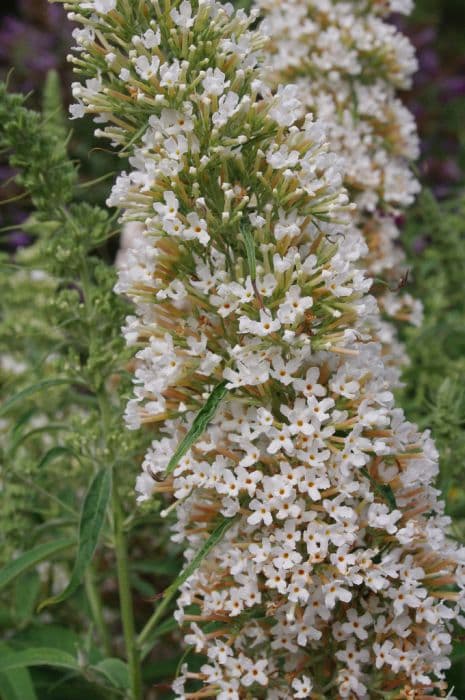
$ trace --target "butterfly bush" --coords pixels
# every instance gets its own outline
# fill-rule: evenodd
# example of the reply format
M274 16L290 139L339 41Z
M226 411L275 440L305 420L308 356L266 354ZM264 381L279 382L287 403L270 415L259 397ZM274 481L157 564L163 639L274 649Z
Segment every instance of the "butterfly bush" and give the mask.
M369 247L367 266L373 276L398 277L403 258L398 242L399 232L395 216L411 204L419 190L419 184L411 169L411 164L419 156L419 145L414 118L397 96L397 90L408 88L417 65L413 47L407 38L386 20L390 12L409 14L414 4L408 0L256 0L264 15L262 29L269 37L266 79L274 87L283 82L296 82L307 110L314 113L325 123L332 150L345 158L345 184L357 203L356 222L363 232ZM420 324L422 315L421 304L409 294L391 294L385 287L380 290L380 303L387 314L395 319ZM391 328L385 324L383 339L392 344L394 340Z
M135 311L127 320L123 333L135 352L134 398L127 405L126 420L130 430L145 425L155 434L136 485L139 500L166 498L165 514L176 511L173 539L184 545L186 562L196 562L181 588L175 617L184 630L186 644L206 657L197 672L184 665L173 687L178 698L408 698L445 697L452 622L463 606L465 552L447 538L441 495L432 485L437 472L437 454L431 438L406 421L390 390L396 374L383 361L381 344L374 341L380 316L367 278L358 263L368 252L343 186L343 161L328 148L325 125L308 115L299 85L287 84L272 91L261 79L263 35L250 30L250 18L216 2L96 2L69 2L71 19L82 26L74 32L78 47L72 60L84 78L74 85L74 116L94 115L99 133L129 158L130 169L118 176L108 204L121 208L123 221L140 227L122 264L117 291L133 299Z

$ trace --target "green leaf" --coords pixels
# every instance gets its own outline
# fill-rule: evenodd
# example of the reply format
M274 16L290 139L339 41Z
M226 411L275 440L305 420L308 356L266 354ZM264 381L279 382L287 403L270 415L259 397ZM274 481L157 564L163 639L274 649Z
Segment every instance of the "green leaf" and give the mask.
M45 120L44 125L46 128L51 129L55 136L60 136L63 140L61 146L63 148L65 144L67 119L63 107L63 101L61 93L60 77L56 70L50 70L47 74L43 90L42 111Z
M0 695L3 700L38 700L28 670L18 668L0 674ZM0 643L0 657L12 650L5 644Z
M62 551L71 547L76 542L75 538L68 537L66 538L61 538L45 544L39 545L20 556L0 570L0 591L4 588L16 578L23 573L34 567L39 563L57 554Z
M255 246L255 242L249 227L245 225L242 225L240 230L244 240L245 247L249 271L250 276L253 283L256 279L256 263Z
M70 448L63 446L55 446L48 451L41 459L36 468L40 470L44 468L49 464L59 457L67 455L79 458L77 454Z
M23 651L8 651L0 656L0 673L13 670L34 666L52 666L65 668L80 672L80 667L76 659L66 652L52 648L40 648L38 649L30 649Z
M22 428L28 423L30 419L36 412L36 408L32 407L32 408L28 409L25 413L20 416L16 423L13 427L12 431L12 435L15 436L21 434Z
M224 518L221 521L213 531L194 557L185 568L178 576L172 584L166 589L165 594L166 595L168 591L177 590L195 571L203 560L223 537L226 532L238 521L239 515L232 518Z
M172 473L182 458L203 433L211 420L214 416L220 403L228 392L226 381L221 381L213 390L204 406L200 409L195 418L190 429L180 443L170 461L165 472L165 477Z
M0 697L4 700L38 700L31 679L28 669L19 669L19 668L0 674Z
M257 279L256 268L255 240L249 226L243 223L240 228L244 242L252 288L253 288L255 296L259 304L260 308L264 309L263 300L257 286L256 279Z
M69 654L74 655L77 648L81 648L82 644L82 638L74 631L67 627L54 624L47 624L42 621L38 621L29 625L25 628L16 632L12 640L16 649L20 650L35 649L43 647L48 648L56 648ZM97 662L102 656L92 657L91 650L87 649L86 653L91 663Z
M38 572L34 571L25 574L17 580L14 593L14 599L15 615L18 622L22 625L30 620L33 616L37 599L41 588L41 581Z
M22 390L6 401L0 409L0 417L6 414L14 404L36 393L38 393L46 389L57 386L62 386L68 384L84 384L79 381L68 378L43 380Z
M174 576L179 572L180 566L178 559L170 559L166 558L165 560L153 561L154 562L146 561L136 561L132 562L132 571L160 576L169 576L170 578Z
M91 667L93 670L102 675L116 688L127 690L130 686L130 681L128 667L123 661L117 658L108 658L101 661L97 664Z
M376 493L378 493L389 506L391 511L397 509L397 504L394 493L390 485L377 482L369 473L367 468L363 466L360 470L363 475L369 480L373 487Z
M453 645L453 650L450 656L451 662L454 664L461 662L465 659L465 643L455 641Z
M70 596L77 589L81 582L85 571L92 559L99 540L101 531L105 520L106 512L111 492L111 470L103 468L96 475L92 481L84 501L79 524L79 533L78 550L71 578L66 588L62 593L43 601L39 607L39 611L47 606L61 602Z
M204 543L195 556L182 572L181 572L170 586L166 588L162 596L162 600L147 624L138 637L138 643L141 649L141 658L145 657L152 647L152 639L157 636L157 623L182 584L194 573L203 560L223 537L226 532L239 520L240 514L230 518L223 518Z
M8 451L8 456L13 456L16 451L21 444L35 435L45 433L49 433L53 431L70 431L71 429L68 425L64 424L49 424L31 430L24 434L20 434L13 442L10 447Z
M151 637L151 640L155 640L157 638L165 635L179 628L178 622L172 617L165 619L160 625L159 624Z

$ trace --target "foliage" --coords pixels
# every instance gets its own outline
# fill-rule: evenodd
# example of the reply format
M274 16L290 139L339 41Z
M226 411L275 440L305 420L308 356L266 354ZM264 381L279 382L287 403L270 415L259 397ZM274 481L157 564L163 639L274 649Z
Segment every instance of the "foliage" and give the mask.
M412 292L423 300L425 313L424 321L420 329L410 329L406 338L410 364L404 373L405 387L400 398L409 418L424 428L430 428L440 455L440 475L438 486L446 496L447 511L452 518L452 534L465 543L465 490L463 480L463 472L465 461L465 274L465 195L461 195L441 203L437 202L430 192L425 190L408 216L404 233L404 241L413 271ZM463 644L456 644L452 668L448 676L458 698L465 697L465 675L463 667Z
M2 655L0 698L66 698L120 698L132 682L132 697L141 697L140 666L135 636L140 619L147 619L153 605L149 600L178 569L175 548L165 566L151 566L150 555L163 545L165 536L158 517L159 502L135 515L132 495L135 471L144 451L144 441L123 430L122 415L130 385L128 356L119 330L129 304L114 294L115 273L110 252L112 239L118 231L113 214L81 200L77 169L67 156L67 136L53 77L48 82L43 115L26 108L23 96L9 94L4 86L0 86L0 147L17 173L16 181L29 196L35 210L23 226L36 242L12 258L2 254L0 335L2 399L1 420L2 448L0 526L1 535L0 622L7 644ZM52 602L57 604L52 615L40 608Z
M463 487L463 465L465 461L465 388L463 380L465 373L465 195L438 204L429 191L424 191L407 219L404 235L404 239L413 273L412 291L423 301L425 313L424 323L420 329L410 329L406 336L410 363L403 377L406 383L403 400L408 416L422 427L431 427L441 457L441 489L447 493L449 511L455 520L455 526L460 529L460 537L465 540L465 491Z

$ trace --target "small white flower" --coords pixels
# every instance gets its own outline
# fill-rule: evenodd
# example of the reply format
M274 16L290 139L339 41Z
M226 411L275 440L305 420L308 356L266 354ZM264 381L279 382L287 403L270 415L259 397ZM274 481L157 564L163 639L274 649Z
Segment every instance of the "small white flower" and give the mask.
M155 32L152 29L148 29L142 36L142 42L144 46L148 51L154 48L157 48L160 44L161 37L159 29Z
M196 213L192 212L187 215L189 226L184 229L184 237L189 240L195 240L199 242L204 246L208 244L210 237L207 230L207 224L205 220L200 218Z
M398 510L394 510L390 512L387 505L379 503L374 503L369 507L368 514L368 521L371 526L375 528L383 528L390 534L394 534L397 530L396 524L403 514Z
M164 200L166 204L156 203L153 206L154 210L164 219L176 219L179 208L179 202L173 192L169 191L165 191L163 195Z
M149 80L157 75L158 70L160 63L160 59L156 56L152 56L151 61L144 55L137 57L135 64L135 68L140 77L144 80Z
M202 85L205 91L205 94L212 96L218 96L222 95L226 88L229 87L230 81L226 81L226 75L218 68L213 69L209 68L206 73L205 77L202 81Z
M310 696L313 685L309 677L303 674L300 678L295 678L292 682L292 688L294 689L293 698L309 698Z
M342 631L348 636L354 635L361 640L366 640L368 637L368 633L365 628L372 623L373 619L370 613L366 612L362 615L358 615L355 609L351 608L347 613L347 617L348 621L342 624Z
M260 321L254 321L246 316L241 316L239 319L239 333L249 333L261 337L269 335L277 331L281 326L279 319L273 319L269 312L262 309L260 311Z
M265 672L269 662L265 659L259 660L254 663L244 656L243 662L246 673L241 679L241 684L246 687L250 686L254 683L257 683L263 686L268 686L268 678Z
M170 15L173 20L177 26L184 30L189 29L194 25L196 17L192 15L192 7L191 3L187 0L183 0L179 6L179 10L175 8L171 9Z
M93 9L98 12L104 14L106 14L117 8L117 0L94 0L91 2L82 3L82 7L87 8Z
M181 72L181 67L178 60L176 59L171 63L162 63L159 68L160 78L160 84L162 87L173 88L178 82L180 78Z
M253 512L248 516L247 522L251 525L256 525L262 521L265 525L271 525L273 518L270 509L262 502L257 499L253 499L249 504L249 509Z

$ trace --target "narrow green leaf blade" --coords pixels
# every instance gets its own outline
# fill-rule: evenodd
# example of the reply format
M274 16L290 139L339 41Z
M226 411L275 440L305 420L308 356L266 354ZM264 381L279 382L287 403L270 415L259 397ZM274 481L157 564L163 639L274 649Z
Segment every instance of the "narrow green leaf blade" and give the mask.
M80 517L78 550L71 578L66 588L62 593L43 601L39 607L39 611L47 606L61 602L70 596L77 589L81 582L85 571L92 559L99 540L101 531L104 523L108 504L111 493L111 470L103 468L95 476L86 495Z
M63 446L55 446L48 451L41 459L37 466L37 470L45 469L45 467L56 459L64 455L72 456L78 458L77 454L70 448Z
M194 557L185 568L178 576L175 580L165 591L165 597L170 592L176 592L179 588L196 570L203 560L223 537L226 532L239 520L239 514L231 518L224 518L213 531Z
M108 658L91 667L93 670L102 675L116 688L125 690L130 687L130 681L128 667L121 659L115 658Z
M165 473L165 477L172 473L182 458L203 433L217 411L219 405L228 392L226 381L221 381L213 390L205 404L198 412L193 422L191 427L184 438L183 438L169 462Z
M62 386L68 384L74 384L80 382L66 378L53 379L43 380L20 391L9 399L4 404L0 409L0 417L6 414L14 404L32 395L40 392L46 389L57 386Z
M367 468L363 467L360 471L370 482L372 484L373 488L378 495L382 497L385 502L389 505L391 511L397 509L397 504L394 493L390 485L377 482L369 473Z
M14 603L15 617L18 623L18 626L23 627L27 622L33 618L37 601L41 587L41 581L38 572L36 571L26 573L17 579L14 589Z
M153 646L152 641L158 634L157 625L159 620L176 594L179 588L195 571L203 560L223 537L226 532L239 520L240 514L230 518L224 518L213 531L192 560L173 582L163 593L162 600L160 604L145 627L140 634L137 640L141 650L141 658L143 659Z
M26 668L18 668L0 673L0 695L3 700L38 700L31 680L29 672ZM0 655L2 656L6 653L12 652L6 644L0 643Z
M65 424L50 424L35 428L24 434L20 434L19 437L15 438L8 450L8 456L12 457L20 446L27 440L28 440L32 437L45 433L47 434L51 432L62 431L70 431L70 427Z
M4 673L0 673L0 697L4 700L38 700L31 680L30 673L25 669L19 669L19 668Z
M80 668L76 659L66 652L52 648L40 648L38 649L30 649L22 651L10 651L5 653L0 656L0 673L17 669L45 665L65 668L79 672Z
M252 282L256 281L256 263L255 244L253 236L248 226L243 225L241 228L241 231L244 241L249 271Z
M66 140L66 131L67 119L63 107L63 101L61 93L60 77L57 71L52 69L47 74L43 90L42 105L42 111L44 119L44 126L51 130L52 134L60 135L62 139L61 147L63 148Z
M34 567L39 563L69 548L76 543L76 539L72 537L61 538L45 544L39 545L15 559L0 570L0 591L20 575Z

